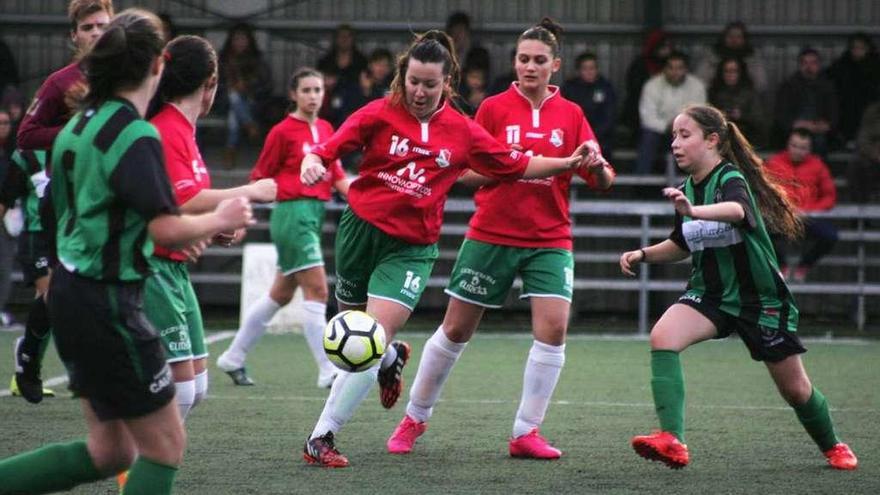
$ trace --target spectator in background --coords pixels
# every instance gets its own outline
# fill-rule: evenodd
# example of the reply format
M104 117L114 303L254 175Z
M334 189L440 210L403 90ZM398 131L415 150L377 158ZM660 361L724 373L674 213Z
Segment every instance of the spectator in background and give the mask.
M12 123L14 133L15 133L24 115L24 109L25 101L24 96L18 88L13 86L7 86L0 94L0 108L4 108L9 113Z
M837 96L831 81L821 73L820 54L813 48L805 48L798 54L798 70L780 85L777 93L775 114L777 142L787 137L794 128L805 128L813 135L812 151L823 157L827 155L833 134L837 128L839 111Z
M769 158L765 166L768 172L777 177L784 186L788 195L801 214L805 214L830 210L835 206L837 195L832 176L827 166L820 157L812 153L812 137L808 129L796 128L791 131L785 150ZM786 243L775 237L774 242L781 272L786 279L790 278L797 282L803 282L809 270L824 256L832 250L838 239L837 228L828 220L805 216L803 220L804 228L803 247L800 259L792 273L788 265Z
M762 121L761 102L748 70L748 66L741 58L729 57L724 59L717 66L716 73L711 82L708 92L708 102L726 114L728 120L736 123L746 138L756 147L761 147L764 143L764 127Z
M334 127L338 127L349 115L369 102L382 97L388 92L393 74L393 62L391 53L387 49L378 48L371 53L368 64L360 73L357 85L341 80L336 76L330 75L334 78L332 94L329 99L325 96L323 101L331 106L330 111L323 113ZM350 162L345 162L347 167Z
M353 28L347 24L340 24L335 30L333 43L329 52L318 61L316 68L324 74L335 73L338 81L337 86L344 86L348 84L354 86L358 85L361 72L367 67L367 59L356 47L356 34Z
M861 204L880 204L880 102L873 104L865 110L856 141L856 153L848 168L848 188L850 192L852 201Z
M662 29L655 29L648 33L643 43L641 55L631 62L626 73L626 94L623 106L621 120L632 132L634 137L641 126L639 111L639 104L644 85L649 79L662 71L666 58L672 52L672 44L667 34Z
M466 68L471 67L482 68L484 72L484 77L486 81L490 81L490 55L488 51L472 40L471 21L469 15L461 10L450 15L447 19L445 31L452 39L457 58L462 67ZM464 90L465 79L463 76L458 91L461 95Z
M828 75L832 81L839 99L840 118L839 123L839 132L846 143L851 143L856 137L862 114L868 106L880 97L880 57L871 38L864 33L855 33L849 37L846 50L839 58L834 61L828 70Z
M470 66L464 68L461 84L461 90L459 102L462 110L471 117L475 115L482 101L488 96L487 89L486 71L481 66Z
M17 63L11 50L4 40L0 37L0 92L9 86L16 87L20 84L20 80Z
M220 53L220 63L218 96L226 98L228 105L226 150L224 156L227 167L234 167L237 157L241 131L245 131L251 140L257 140L259 136L258 120L266 102L270 101L272 92L271 69L264 60L255 39L253 27L245 23L240 23L231 27Z
M564 97L574 102L580 106L591 125L599 143L603 155L609 162L613 161L613 140L616 123L617 99L614 89L610 82L599 73L596 55L590 52L584 52L576 57L575 66L578 75L570 79L562 86L561 91Z
M489 96L491 96L506 91L517 78L515 70L515 66L516 48L510 51L510 69L505 73L493 79L487 91Z
M716 74L718 65L722 60L730 58L738 58L744 61L755 90L759 93L763 93L767 89L768 81L765 65L751 44L745 24L739 20L727 24L709 53L699 62L694 74L708 84Z
M704 84L696 77L688 73L687 58L682 52L673 51L666 59L662 73L655 75L645 83L639 105L639 113L642 127L639 139L635 174L652 174L658 149L662 145L666 151L669 145L670 128L673 120L687 105L706 103L706 90Z

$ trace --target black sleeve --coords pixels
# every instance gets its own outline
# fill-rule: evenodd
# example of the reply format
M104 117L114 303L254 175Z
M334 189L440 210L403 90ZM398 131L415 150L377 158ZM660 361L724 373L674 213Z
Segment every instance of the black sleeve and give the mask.
M141 137L134 142L123 155L110 177L110 187L125 203L144 217L148 222L160 214L175 214L179 212L164 166L161 144L157 139L150 137Z
M691 252L683 236L682 227L683 217L676 211L675 216L673 229L669 236L669 240L673 241L676 245L686 252Z
M28 178L20 168L15 163L10 163L5 177L0 188L0 203L7 208L12 208L17 199L27 195L27 184Z
M745 213L744 219L738 226L753 230L756 226L756 220L747 186L743 179L736 177L728 180L722 185L721 190L722 201L730 201L735 202L741 205Z

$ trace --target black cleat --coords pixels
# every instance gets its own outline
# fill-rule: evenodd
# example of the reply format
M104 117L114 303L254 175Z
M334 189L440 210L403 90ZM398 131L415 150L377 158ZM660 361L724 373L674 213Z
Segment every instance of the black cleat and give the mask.
M242 367L231 371L226 371L226 374L229 375L235 385L240 386L254 386L255 382L247 375L246 367Z
M334 434L329 430L325 435L307 440L303 450L303 458L308 464L331 468L341 468L350 466L347 458L336 450L334 442Z
M383 407L387 409L391 408L396 404L403 389L403 382L402 371L410 356L411 352L411 348L408 343L401 341L393 341L390 345L396 349L397 353L397 357L394 363L390 366L384 369L380 369L378 376L378 381L380 388L380 400Z
M44 391L40 371L40 363L32 356L22 351L22 344L24 341L24 337L19 337L16 341L14 347L14 355L15 375L13 380L15 383L15 391L29 402L35 404L41 402L44 396Z

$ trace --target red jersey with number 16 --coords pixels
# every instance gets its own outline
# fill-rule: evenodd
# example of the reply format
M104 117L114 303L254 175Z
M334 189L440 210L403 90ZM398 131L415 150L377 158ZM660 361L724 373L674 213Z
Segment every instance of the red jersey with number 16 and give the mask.
M303 158L317 144L329 138L334 133L331 124L325 120L319 119L312 124L289 114L285 119L271 129L255 166L250 175L250 180L254 181L266 178L274 178L277 184L277 201L286 201L304 198L312 198L326 201L330 199L333 184L340 179L346 175L337 159L328 168L328 173L325 180L311 186L304 185L300 179L300 166Z
M388 235L412 244L424 245L436 243L439 238L445 202L449 191L464 169L471 168L483 175L497 179L511 181L523 176L529 157L498 142L484 129L449 106L446 102L425 122L421 122L406 110L404 104L394 104L386 97L369 103L350 116L330 139L311 150L327 162L356 149L363 149L363 157L359 169L359 176L351 183L348 199L353 212Z
M537 179L521 179L515 182L490 184L480 188L475 195L477 210L470 222L467 238L489 243L516 247L572 249L571 222L569 212L569 191L574 172L566 172L552 177ZM506 91L482 102L475 120L497 139L511 146L520 146L525 154L550 157L566 157L571 155L580 144L586 141L599 150L595 136L580 107L562 97L557 87L549 86L550 93L536 110L528 98L520 92L516 82ZM582 168L576 172L593 188L597 187L596 177Z
M208 172L197 145L195 137L195 128L178 108L172 104L166 103L150 121L157 129L160 135L162 145L166 171L174 193L177 205L183 205L197 195L201 190L210 188L211 184ZM154 249L154 255L182 262L188 259L185 254L156 245Z

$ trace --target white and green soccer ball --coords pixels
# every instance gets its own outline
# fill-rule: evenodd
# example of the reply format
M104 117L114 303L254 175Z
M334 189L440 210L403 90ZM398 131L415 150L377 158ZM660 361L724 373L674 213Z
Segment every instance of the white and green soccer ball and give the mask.
M385 330L377 320L364 311L342 311L329 320L324 332L323 344L326 355L333 364L344 371L357 372L365 370L376 364L383 356L386 345Z

